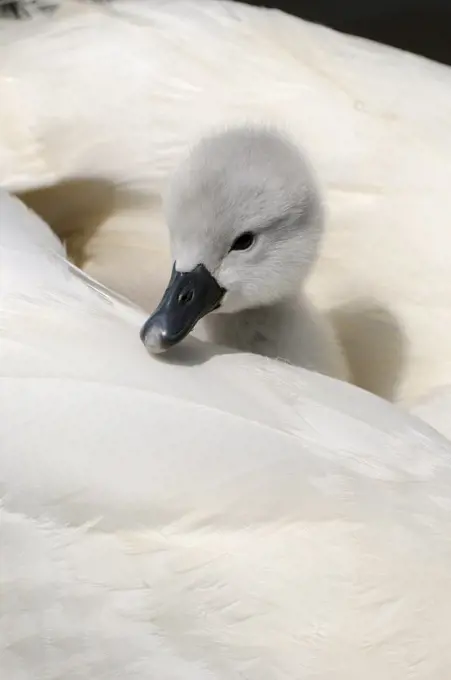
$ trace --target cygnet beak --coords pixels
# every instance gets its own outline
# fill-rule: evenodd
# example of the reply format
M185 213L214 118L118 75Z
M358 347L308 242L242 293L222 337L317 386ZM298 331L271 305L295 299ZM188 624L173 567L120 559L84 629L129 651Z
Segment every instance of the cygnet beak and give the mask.
M149 351L153 353L162 353L177 344L187 336L201 318L218 307L226 291L218 283L204 265L199 264L192 271L184 272L177 271L174 264L171 278L166 290L158 306L155 311L144 324L140 333L141 340Z

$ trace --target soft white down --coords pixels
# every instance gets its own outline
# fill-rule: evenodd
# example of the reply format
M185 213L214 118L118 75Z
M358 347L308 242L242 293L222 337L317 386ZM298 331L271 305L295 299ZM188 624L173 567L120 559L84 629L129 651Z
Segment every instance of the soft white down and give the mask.
M165 213L169 230L174 272L158 311L147 323L143 337L146 346L153 352L160 352L167 345L182 341L193 325L196 336L219 344L276 358L335 377L346 378L346 364L330 323L313 305L303 291L306 279L316 262L324 229L324 221L321 194L307 160L299 149L277 130L263 126L247 125L222 130L203 138L192 148L171 179L166 199Z

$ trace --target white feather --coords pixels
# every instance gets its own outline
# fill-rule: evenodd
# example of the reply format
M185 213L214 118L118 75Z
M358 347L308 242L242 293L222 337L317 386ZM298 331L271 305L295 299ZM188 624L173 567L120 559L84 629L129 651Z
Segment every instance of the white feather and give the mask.
M419 420L358 388L257 356L229 353L192 339L168 362L147 355L138 337L145 314L82 276L64 260L60 244L45 226L14 199L0 193L1 328L0 379L0 496L0 668L10 680L111 680L118 678L173 680L279 680L283 678L448 680L451 663L448 624L451 601L451 445Z

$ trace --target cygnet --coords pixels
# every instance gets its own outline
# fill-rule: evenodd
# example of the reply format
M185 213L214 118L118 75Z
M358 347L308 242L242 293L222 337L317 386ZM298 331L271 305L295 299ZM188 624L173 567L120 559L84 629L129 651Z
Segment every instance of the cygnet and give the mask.
M303 284L317 258L324 225L321 197L309 165L297 147L277 130L258 126L246 126L224 130L202 139L195 145L173 176L165 202L166 214L174 263L170 281L158 307L142 328L140 337L151 353L164 352L181 341L194 329L197 337L222 345L281 359L309 369L343 379L347 378L346 362L329 323L313 306L302 291Z

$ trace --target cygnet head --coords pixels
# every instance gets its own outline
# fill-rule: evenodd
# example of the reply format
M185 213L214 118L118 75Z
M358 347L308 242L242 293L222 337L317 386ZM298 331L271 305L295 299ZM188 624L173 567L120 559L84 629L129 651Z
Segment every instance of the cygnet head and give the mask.
M322 210L318 191L306 160L296 146L272 129L256 127L240 127L204 138L195 146L176 172L170 185L166 201L166 214L174 263L171 280L159 306L143 327L140 337L151 352L161 352L183 339L192 329L200 318L213 311L231 313L254 307L271 305L295 294L315 261L323 228Z

